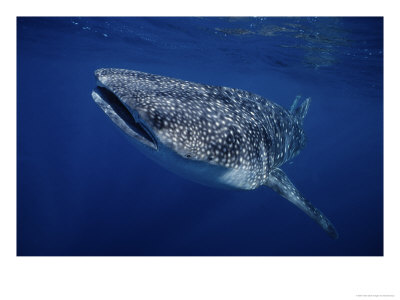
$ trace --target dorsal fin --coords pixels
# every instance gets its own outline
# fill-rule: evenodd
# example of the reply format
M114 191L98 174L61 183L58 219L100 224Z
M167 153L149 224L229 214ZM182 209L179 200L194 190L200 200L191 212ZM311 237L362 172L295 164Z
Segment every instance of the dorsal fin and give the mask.
M293 113L296 108L298 104L299 99L300 101L301 96L299 95L297 96L296 97L292 105L291 106L290 111L289 109L290 113L294 114Z
M306 115L310 105L311 99L310 97L305 99L302 103L298 106L299 101L301 97L302 96L296 96L296 97L290 109L290 113L298 118L302 124L304 118Z

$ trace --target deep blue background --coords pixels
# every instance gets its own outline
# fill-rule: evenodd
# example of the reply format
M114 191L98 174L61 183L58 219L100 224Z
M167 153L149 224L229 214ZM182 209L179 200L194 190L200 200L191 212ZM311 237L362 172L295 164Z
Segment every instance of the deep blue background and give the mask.
M378 255L383 255L383 18L17 18L17 255ZM282 167L301 192L333 221L340 234L339 240L332 240L306 215L268 188L260 188L254 191L231 191L208 188L178 177L145 157L132 146L93 101L90 94L95 84L93 70L102 67L115 67L133 69L203 83L244 89L261 95L288 108L297 95L310 96L313 100L304 124L308 140L307 146L294 161Z

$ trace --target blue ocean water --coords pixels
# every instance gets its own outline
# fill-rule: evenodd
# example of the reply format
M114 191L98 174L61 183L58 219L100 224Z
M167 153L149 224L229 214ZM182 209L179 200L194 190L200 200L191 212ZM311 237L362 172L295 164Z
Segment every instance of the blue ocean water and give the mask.
M174 255L341 256L383 256L383 18L73 18L25 18L17 18L17 255ZM94 70L103 66L132 69L202 83L244 89L265 97L287 108L291 105L296 95L311 97L312 101L304 126L308 141L306 148L291 162L282 167L303 195L326 214L335 225L340 235L338 240L331 240L313 220L269 188L246 191L221 190L203 186L175 175L146 157L131 144L92 100L91 92L95 85Z

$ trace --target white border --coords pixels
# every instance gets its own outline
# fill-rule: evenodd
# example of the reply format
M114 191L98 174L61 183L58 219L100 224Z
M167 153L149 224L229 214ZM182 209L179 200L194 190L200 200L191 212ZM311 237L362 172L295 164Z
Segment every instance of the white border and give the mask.
M81 1L48 1L20 1L2 6L1 30L1 78L2 88L1 109L1 179L2 195L0 213L1 246L0 279L0 299L7 299L222 299L361 299L356 294L381 294L395 295L394 299L399 297L398 271L399 265L397 256L400 252L398 238L399 194L398 190L398 131L399 97L397 92L399 63L398 26L397 6L375 1L247 1L236 4L231 1L219 2L210 0L195 1L95 1L88 3ZM228 15L291 16L308 15L385 16L385 243L385 257L371 258L346 257L320 258L272 257L174 258L170 257L62 258L40 258L16 257L15 237L16 151L16 111L15 107L16 75L15 63L16 59L16 16L30 16L35 15L67 16L88 15L182 15L195 16Z

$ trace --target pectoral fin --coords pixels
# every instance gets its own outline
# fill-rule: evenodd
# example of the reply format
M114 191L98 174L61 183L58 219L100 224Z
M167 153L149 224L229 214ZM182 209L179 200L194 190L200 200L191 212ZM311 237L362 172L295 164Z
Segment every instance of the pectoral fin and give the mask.
M332 223L325 217L321 211L316 208L307 200L302 196L286 175L281 169L277 168L270 172L265 185L271 188L285 198L291 202L303 211L309 216L317 222L332 238L336 239L338 238L338 234Z

